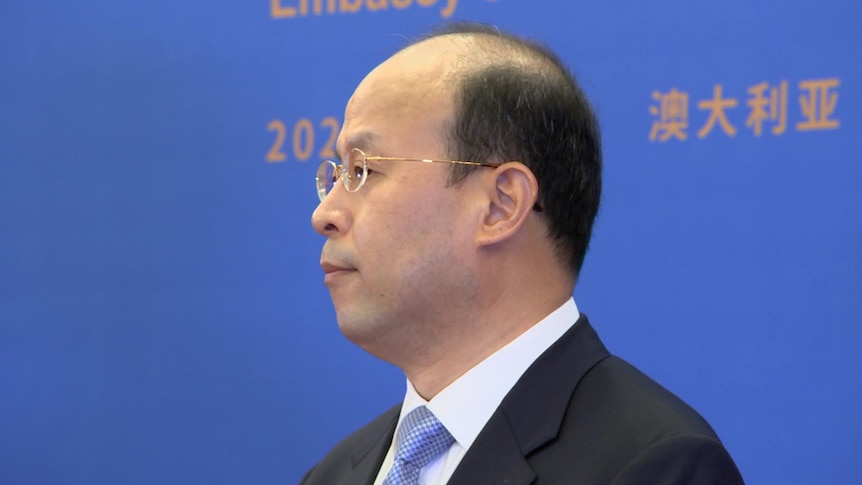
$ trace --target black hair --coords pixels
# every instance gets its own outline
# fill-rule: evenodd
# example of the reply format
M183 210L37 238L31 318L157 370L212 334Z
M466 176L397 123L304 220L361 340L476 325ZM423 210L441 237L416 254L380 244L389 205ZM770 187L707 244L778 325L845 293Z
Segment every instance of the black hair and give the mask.
M440 28L423 39L456 34L474 37L477 48L464 59L464 67L455 71L454 118L448 134L450 155L453 159L477 161L520 161L533 171L539 184L537 207L545 221L560 257L569 264L575 276L579 273L590 241L593 223L599 207L602 184L601 176L602 156L598 122L585 95L570 72L555 53L541 44L502 32L489 25L472 23L453 23ZM460 183L475 167L453 164L450 184Z

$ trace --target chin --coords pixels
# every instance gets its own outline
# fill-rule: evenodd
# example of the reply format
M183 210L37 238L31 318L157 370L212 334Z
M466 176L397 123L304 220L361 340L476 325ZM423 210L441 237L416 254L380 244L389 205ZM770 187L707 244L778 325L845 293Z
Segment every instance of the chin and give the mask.
M337 316L338 326L341 332L347 339L356 344L361 346L369 341L374 333L373 324L367 319L361 318L351 315L344 315L340 313Z
M342 315L338 315L338 325L341 332L349 341L371 354L385 360L385 339L380 338L387 332L385 325L381 324L379 319L369 318L352 318Z

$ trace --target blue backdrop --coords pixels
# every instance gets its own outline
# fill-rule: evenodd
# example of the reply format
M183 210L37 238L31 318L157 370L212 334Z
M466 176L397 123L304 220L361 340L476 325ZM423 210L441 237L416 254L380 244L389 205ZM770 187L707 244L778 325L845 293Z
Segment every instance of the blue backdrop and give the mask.
M854 0L785 0L700 2L680 0L586 2L563 0L292 0L148 2L6 0L0 11L0 483L16 484L293 483L338 440L402 398L404 381L399 371L353 347L339 333L317 259L322 242L308 222L317 200L312 181L316 166L332 147L346 101L364 74L414 36L445 19L480 20L547 42L568 62L594 102L604 129L606 193L576 297L610 347L694 405L714 424L750 484L854 483L862 473L862 372L861 290L862 119L862 4Z

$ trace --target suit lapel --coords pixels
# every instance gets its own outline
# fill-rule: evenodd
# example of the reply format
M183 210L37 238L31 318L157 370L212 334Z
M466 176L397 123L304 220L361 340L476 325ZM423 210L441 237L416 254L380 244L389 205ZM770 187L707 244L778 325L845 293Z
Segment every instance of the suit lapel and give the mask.
M390 446L400 411L400 405L392 408L378 419L379 426L374 426L353 449L351 456L352 472L341 481L344 485L356 485L361 484L372 485L379 471L381 465Z
M579 321L532 364L502 402L464 457L449 483L453 485L505 484L516 485L527 485L535 479L535 474L526 459L533 451L556 437L573 393L578 383L588 370L609 355L585 316L581 315Z
M495 414L477 438L462 460L449 481L448 485L473 485L492 484L525 485L531 483L535 478L535 473L526 461L515 436L505 422L505 416L501 419Z

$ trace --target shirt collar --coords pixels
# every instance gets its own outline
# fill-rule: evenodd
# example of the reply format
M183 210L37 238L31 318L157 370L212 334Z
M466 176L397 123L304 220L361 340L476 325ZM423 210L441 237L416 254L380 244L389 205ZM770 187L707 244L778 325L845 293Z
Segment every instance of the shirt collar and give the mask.
M398 423L399 428L404 417L412 410L423 405L428 407L464 449L468 449L508 393L534 361L570 328L575 324L580 314L574 299L570 298L563 305L502 348L472 368L436 395L431 401L427 401L419 395L409 380Z

